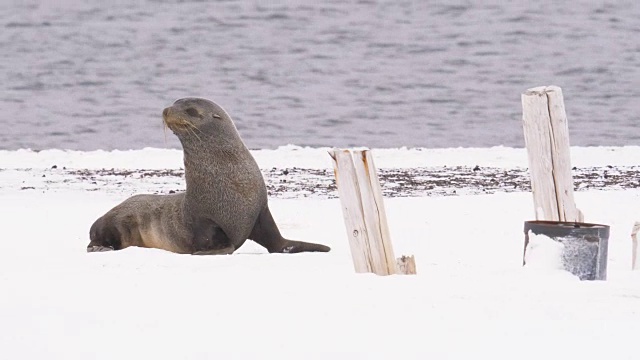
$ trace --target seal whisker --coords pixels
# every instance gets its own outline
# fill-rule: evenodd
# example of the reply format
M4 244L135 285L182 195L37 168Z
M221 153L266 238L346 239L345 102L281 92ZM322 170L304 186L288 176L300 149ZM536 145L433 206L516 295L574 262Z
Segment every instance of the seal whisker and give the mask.
M187 121L185 121L186 129L193 135L201 142L202 142L202 139L198 135L196 132L203 134L203 132L194 125L191 123Z
M202 140L199 135L195 132L200 130L193 125L194 124L186 123L185 129L192 135L197 138L199 142L202 142Z
M167 144L167 131L168 126L165 120L164 119L162 120L163 126L164 139L165 147Z

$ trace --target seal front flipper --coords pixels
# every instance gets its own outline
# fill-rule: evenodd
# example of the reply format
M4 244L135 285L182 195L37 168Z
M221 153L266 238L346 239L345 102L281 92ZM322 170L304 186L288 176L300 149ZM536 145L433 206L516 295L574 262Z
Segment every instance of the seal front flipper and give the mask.
M236 250L236 246L231 241L224 231L214 222L208 219L200 219L196 221L192 227L193 236L192 245L192 255L224 255L231 254Z
M289 240L282 237L269 210L268 206L265 206L260 213L249 238L266 248L271 253L288 253L311 252L326 252L330 251L330 247L320 244Z

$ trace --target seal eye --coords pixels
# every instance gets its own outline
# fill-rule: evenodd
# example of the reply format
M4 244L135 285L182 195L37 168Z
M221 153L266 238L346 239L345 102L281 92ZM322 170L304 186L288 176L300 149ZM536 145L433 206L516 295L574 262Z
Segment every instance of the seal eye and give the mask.
M193 108L187 108L185 111L188 115L194 117L198 117L200 116L197 110Z

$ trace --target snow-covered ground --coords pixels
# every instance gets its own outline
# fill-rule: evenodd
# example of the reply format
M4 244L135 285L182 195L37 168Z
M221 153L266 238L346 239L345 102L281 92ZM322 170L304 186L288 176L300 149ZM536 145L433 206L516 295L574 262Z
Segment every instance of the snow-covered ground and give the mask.
M208 359L212 358L335 359L347 357L354 359L637 359L640 355L640 273L631 271L631 227L640 217L640 188L622 187L578 191L575 198L587 221L610 225L608 280L588 282L550 266L522 267L523 222L533 218L532 196L524 190L449 196L420 196L401 190L385 203L396 255L414 254L419 275L380 277L353 271L339 200L327 194L280 197L275 189L270 206L284 236L331 245L330 254L268 254L250 241L232 256L198 257L136 247L110 253L86 253L89 226L99 216L134 192L164 192L183 189L180 174L181 152L173 150L148 149L128 152L0 151L0 215L3 235L0 244L0 359ZM524 149L495 148L487 149L419 149L373 150L378 169L448 168L458 166L502 168L508 171L527 168ZM326 149L288 147L253 152L263 171L299 168L332 171ZM618 148L571 148L574 167L637 167L640 147ZM96 181L77 174L113 169L121 174L112 178L107 173ZM167 171L166 175L136 176L147 170Z

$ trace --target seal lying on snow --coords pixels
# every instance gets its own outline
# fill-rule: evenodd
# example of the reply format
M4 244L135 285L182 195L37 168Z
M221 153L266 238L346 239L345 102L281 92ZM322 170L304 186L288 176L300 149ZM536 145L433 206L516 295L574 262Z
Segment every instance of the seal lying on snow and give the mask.
M89 252L122 249L131 246L157 248L179 253L204 255L231 254L249 238L273 253L292 253L312 251L328 252L330 248L323 245L285 239L281 235L268 207L266 186L258 165L242 141L229 115L219 105L204 99L186 98L175 101L174 105L163 110L164 122L181 141L184 153L186 192L172 195L136 195L126 200L95 221L90 230L90 242L87 248Z

